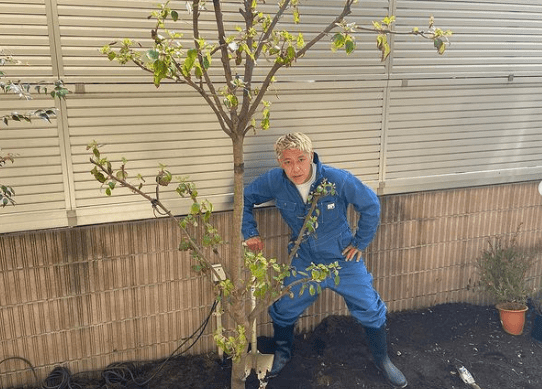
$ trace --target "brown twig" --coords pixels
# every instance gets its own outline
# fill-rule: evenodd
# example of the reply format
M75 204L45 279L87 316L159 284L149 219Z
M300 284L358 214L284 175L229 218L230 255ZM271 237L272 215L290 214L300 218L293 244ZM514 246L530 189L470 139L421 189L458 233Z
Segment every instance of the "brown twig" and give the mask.
M131 184L124 179L120 179L115 176L112 171L110 171L101 164L90 157L90 162L100 169L104 173L105 173L108 179L113 181L141 196L151 203L154 208L160 208L164 215L176 222L177 225L186 236L190 244L190 248L196 252L196 253L217 278L221 277L213 267L210 261L188 232L187 229L182 226L179 218L172 214L172 213L159 199L159 184L156 185L156 198L152 197L137 187ZM217 256L222 264L222 259L219 252L216 250L212 250L215 255Z

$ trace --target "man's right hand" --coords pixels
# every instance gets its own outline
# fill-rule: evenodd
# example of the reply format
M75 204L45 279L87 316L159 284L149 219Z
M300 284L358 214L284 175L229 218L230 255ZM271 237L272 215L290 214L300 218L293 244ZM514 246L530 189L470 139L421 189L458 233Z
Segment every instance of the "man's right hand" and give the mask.
M255 236L250 238L245 241L245 243L250 250L254 252L258 252L262 251L264 247L264 243L263 242L259 236Z

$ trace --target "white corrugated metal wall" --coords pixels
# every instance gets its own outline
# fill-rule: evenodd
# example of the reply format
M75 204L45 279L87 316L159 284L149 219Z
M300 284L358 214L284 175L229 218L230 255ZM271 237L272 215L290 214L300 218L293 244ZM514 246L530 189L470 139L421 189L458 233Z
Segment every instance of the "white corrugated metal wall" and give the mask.
M283 71L269 97L272 103L272 129L248 138L246 144L247 181L275 164L270 144L284 131L309 132L325 162L349 169L384 194L540 178L541 107L540 46L542 6L531 0L508 4L503 1L361 1L352 18L366 25L390 12L398 16L398 29L405 32L413 26L425 27L429 15L433 13L439 26L456 31L450 49L443 58L437 55L430 42L404 36L393 37L394 53L388 62L380 63L373 36L359 36L359 50L351 56L330 53L328 42L322 42L294 68ZM228 138L220 131L212 114L192 91L168 84L157 90L140 70L118 66L99 55L101 45L128 35L146 41L151 23L146 18L156 0L133 1L32 0L23 2L0 0L1 44L31 66L3 68L7 74L36 81L64 78L74 93L60 106L61 117L53 123L13 124L0 130L0 145L4 151L19 154L15 164L0 169L0 180L16 187L18 205L0 210L0 232L153 217L146 203L122 191L107 199L92 179L85 145L93 139L106 144L103 149L115 160L128 157L130 171L153 175L159 162L167 163L175 174L190 174L220 210L231 207L231 153ZM1 336L5 355L22 355L32 362L42 376L60 362L77 371L100 368L113 361L164 357L202 321L212 297L207 284L190 272L190 264L177 249L178 236L163 220L107 224L87 227L0 235ZM471 259L485 243L486 236L504 232L523 221L528 243L540 236L539 198L533 183L383 196L383 219L379 234L365 258L391 310L408 309L450 301L485 301L465 287ZM301 2L305 34L318 30L339 8L342 0ZM268 251L284 250L287 231L272 208L259 212ZM326 315L347 312L338 295L324 294L299 322L308 329ZM3 111L37 108L52 103L42 96L26 104L8 95L0 95ZM24 367L2 365L1 383L29 382L32 378ZM195 352L212 349L211 330L196 347ZM219 213L219 224L227 231L230 213ZM184 205L171 194L165 195L179 213ZM260 320L261 334L270 334L270 324ZM235 17L235 7L228 5L230 20Z
M247 181L275 164L271 144L277 136L288 131L308 132L325 163L349 169L382 194L528 180L542 176L542 156L538 151L542 143L542 5L535 1L421 1L360 1L350 19L366 26L388 14L397 15L397 31L405 32L416 26L424 29L431 14L439 27L453 30L452 44L444 56L438 56L431 42L405 35L391 36L393 54L382 64L372 35L358 35L358 49L352 56L330 52L328 40L322 42L294 67L282 70L268 98L272 104L272 129L246 138ZM131 194L118 189L112 198L105 197L91 177L86 146L93 139L105 144L102 151L114 161L127 157L130 171L152 177L161 161L176 175L188 175L199 184L201 194L211 199L218 210L231 208L231 143L202 99L191 90L171 83L156 90L150 77L134 67L122 67L105 59L98 51L105 43L131 36L148 45L152 22L146 17L155 6L155 0L34 0L23 3L0 0L1 45L30 66L4 68L7 74L34 80L63 78L73 92L64 103L57 103L61 114L55 123L12 124L2 129L1 148L18 155L15 165L0 170L2 181L16 187L18 206L2 209L0 232L56 227L152 217L148 204ZM299 28L307 38L322 28L342 7L342 0L312 0L301 3L302 23ZM29 103L2 94L2 111L28 109L53 103L41 96ZM182 213L185 203L169 191L162 195L176 212ZM232 0L224 6L233 31L238 7ZM211 40L215 37L210 20L206 15L201 25ZM275 4L266 4L264 10L273 11ZM178 2L182 12L186 3ZM296 28L286 22L285 28Z
M401 87L391 87L386 128L383 174L381 181L390 192L401 192L422 189L437 189L533 179L542 176L542 155L539 150L542 143L541 109L542 105L542 4L538 1L397 1L395 13L398 20L398 29L423 23L422 12L433 8L438 25L454 31L453 43L444 57L426 55L431 47L409 37L399 36L395 40L391 79L401 81Z
M67 225L66 210L73 208L65 199L69 189L65 186L67 161L62 145L59 132L61 121L50 124L43 121L36 121L32 124L24 123L16 123L12 121L7 127L2 124L0 131L0 147L3 153L13 153L17 158L16 163L0 170L0 182L15 187L17 207L7 207L1 210L0 232L59 226ZM22 64L18 66L8 64L1 69L7 78L29 82L52 82L58 78L54 39L50 34L51 8L44 0L31 0L23 3L14 1L0 1L0 46L5 54L12 55ZM15 111L29 111L35 109L54 106L54 102L43 95L34 95L34 99L29 101L20 100L12 94L0 94L1 111L2 115Z

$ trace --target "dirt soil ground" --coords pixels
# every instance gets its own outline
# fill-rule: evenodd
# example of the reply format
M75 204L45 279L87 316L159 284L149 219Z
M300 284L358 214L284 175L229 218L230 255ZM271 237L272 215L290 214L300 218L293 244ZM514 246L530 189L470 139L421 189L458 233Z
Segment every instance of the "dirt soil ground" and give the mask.
M481 389L542 389L542 344L531 337L532 315L528 315L524 333L519 336L512 336L503 331L495 308L456 303L440 305L427 309L389 314L389 349L392 360L403 371L409 382L409 388L421 389L470 388L460 379L457 368L463 365L468 369ZM348 316L331 316L324 320L313 332L296 335L293 358L280 375L268 382L267 389L309 389L332 388L340 389L361 388L390 388L371 361L364 335L363 328ZM72 377L72 383L68 387L87 389L108 388L225 389L229 388L229 364L220 362L215 354L193 356L181 356L170 359L157 374L158 362L130 365L130 372L109 377L107 382L101 377L93 379L85 378L85 374ZM262 352L272 352L270 338L260 338L259 347ZM253 373L247 380L246 389L258 389L259 383ZM134 382L141 383L154 376L147 384L140 386ZM47 383L49 388L57 386L53 380Z

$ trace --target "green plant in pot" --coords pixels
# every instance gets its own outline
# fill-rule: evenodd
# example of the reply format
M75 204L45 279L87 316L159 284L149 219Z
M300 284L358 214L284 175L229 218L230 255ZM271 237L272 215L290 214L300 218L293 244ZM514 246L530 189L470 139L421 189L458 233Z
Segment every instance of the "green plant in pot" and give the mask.
M529 285L530 281L528 275L534 261L533 253L518 246L517 241L521 225L512 236L501 235L488 239L488 246L477 259L477 267L479 271L480 279L479 283L481 288L495 299L499 312L504 331L513 335L520 335L523 331L527 306L527 299L531 292Z

